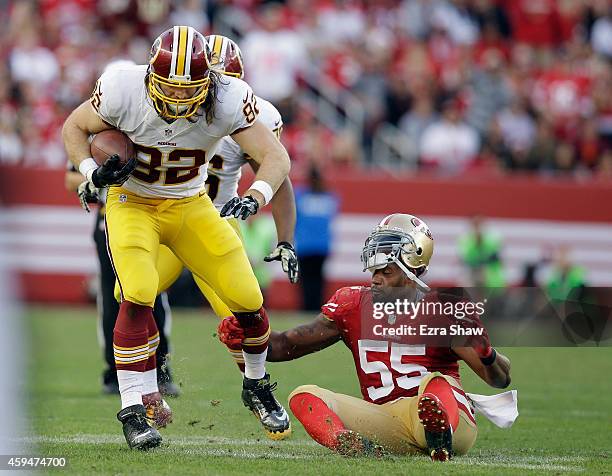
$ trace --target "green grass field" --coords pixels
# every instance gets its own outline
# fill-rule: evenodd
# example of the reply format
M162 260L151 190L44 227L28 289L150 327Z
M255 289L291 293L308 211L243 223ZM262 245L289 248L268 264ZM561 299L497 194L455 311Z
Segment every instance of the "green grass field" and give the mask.
M199 313L175 312L173 324L173 367L177 381L181 384L183 395L170 403L174 411L174 423L163 432L165 446L147 453L128 450L115 415L119 408L119 397L101 396L99 378L102 368L102 360L96 339L95 309L91 308L30 308L27 313L33 352L29 375L29 442L35 446L34 453L68 457L70 474L361 474L544 474L574 473L612 474L612 349L532 349L522 348L504 349L512 361L513 388L518 389L520 416L512 429L500 430L479 416L479 438L468 456L455 458L450 463L433 465L426 457L391 457L380 460L348 459L337 456L310 440L300 424L294 420L292 439L280 442L268 440L257 422L240 402L241 377L226 351L213 336L217 320ZM357 395L359 391L351 356L341 343L332 348L294 362L268 365L272 378L279 381L278 396L285 404L288 393L299 384L313 383L340 392ZM464 370L464 386L469 392L496 393ZM301 321L299 317L272 313L272 325L278 329L290 327Z

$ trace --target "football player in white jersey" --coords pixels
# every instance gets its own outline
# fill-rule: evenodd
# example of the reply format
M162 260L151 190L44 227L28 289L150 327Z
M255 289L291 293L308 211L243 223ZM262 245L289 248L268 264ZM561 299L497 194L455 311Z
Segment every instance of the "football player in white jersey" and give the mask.
M258 164L244 153L240 146L231 137L224 137L208 166L207 192L215 207L221 211L224 206L238 195L238 184L241 177L241 168L248 163L257 171ZM278 245L264 260L269 261L281 260L283 271L287 272L290 282L296 283L299 276L299 268L297 256L292 245L296 218L295 201L291 182L288 176L279 188L271 202L272 212L277 229ZM213 56L214 67L225 75L243 78L244 74L241 52L236 43L227 37L216 35L211 35L206 38ZM183 268L182 262L165 246L161 246L158 259L159 291L167 290L178 278ZM282 117L276 108L266 100L256 97L256 103L259 111L258 120L264 124L279 138L282 130ZM222 301L205 281L194 275L195 281L218 317L222 319L232 314L227 305ZM244 373L244 362L241 349L229 349L240 370ZM228 221L240 237L240 228L236 218L229 217ZM278 433L270 433L271 438L279 437ZM115 291L116 296L120 296L117 284Z
M221 138L230 134L245 152L260 164L255 180L242 197L236 197L222 209L222 215L245 219L270 202L275 192L288 175L290 164L286 151L271 131L257 119L258 111L254 95L250 87L240 79L221 75L211 68L211 54L204 37L189 26L175 26L162 33L153 44L148 65L121 68L106 72L99 79L92 97L74 110L65 122L62 133L69 159L96 188L108 187L106 225L109 254L121 289L122 300L114 333L114 351L121 397L121 410L118 414L127 443L132 448L147 449L161 444L161 434L147 423L141 395L157 391L155 356L150 352L158 343L158 332L152 314L152 306L157 294L159 281L156 264L160 244L166 245L195 274L211 286L244 328L246 338L242 347L245 369L242 399L260 403L258 416L267 427L281 433L291 430L287 413L273 396L265 363L270 328L259 287L239 238L226 220L222 218L203 188L207 175L207 164L213 156ZM137 155L124 164L114 155L100 166L90 157L88 136L112 128L120 129L134 142Z

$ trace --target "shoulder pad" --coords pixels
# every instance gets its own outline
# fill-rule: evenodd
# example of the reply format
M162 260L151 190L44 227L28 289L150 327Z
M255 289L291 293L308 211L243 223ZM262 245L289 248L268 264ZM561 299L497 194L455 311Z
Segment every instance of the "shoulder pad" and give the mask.
M327 303L322 306L321 311L325 316L331 319L342 316L351 311L359 307L362 292L367 288L360 286L354 286L350 287L345 287L338 290Z

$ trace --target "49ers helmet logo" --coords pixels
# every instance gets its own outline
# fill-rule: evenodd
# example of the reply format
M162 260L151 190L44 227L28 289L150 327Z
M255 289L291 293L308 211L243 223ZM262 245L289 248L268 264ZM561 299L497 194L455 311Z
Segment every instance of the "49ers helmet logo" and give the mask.
M410 219L413 226L421 231L429 238L433 240L433 236L432 236L431 232L425 223L415 217L414 217Z

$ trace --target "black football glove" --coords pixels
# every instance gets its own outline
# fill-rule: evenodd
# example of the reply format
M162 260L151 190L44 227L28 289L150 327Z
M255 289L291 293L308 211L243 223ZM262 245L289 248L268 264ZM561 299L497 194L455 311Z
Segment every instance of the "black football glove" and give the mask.
M274 250L268 255L264 259L265 262L277 261L281 261L283 271L287 274L291 283L297 283L299 276L299 265L297 255L292 245L287 242L279 242Z
M224 205L220 213L221 217L231 216L245 220L250 216L257 213L259 206L257 200L250 196L247 196L242 198L238 197L234 197Z
M77 193L82 208L88 213L90 212L89 204L98 203L99 199L99 191L90 181L86 180L80 184L77 189Z
M98 188L103 188L112 185L119 185L124 183L135 168L136 168L137 162L135 158L131 158L123 167L120 162L120 158L118 154L114 154L107 159L104 164L95 169L92 175L91 180L94 186Z

